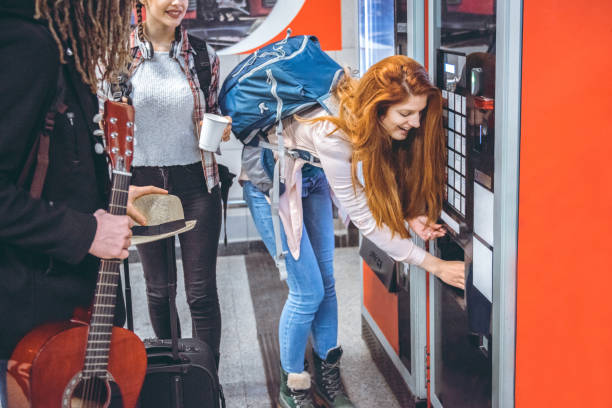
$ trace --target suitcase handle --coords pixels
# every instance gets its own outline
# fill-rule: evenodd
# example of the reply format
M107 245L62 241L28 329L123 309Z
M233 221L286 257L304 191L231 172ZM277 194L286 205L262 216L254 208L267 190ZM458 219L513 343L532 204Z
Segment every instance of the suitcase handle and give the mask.
M158 373L170 373L183 374L187 372L186 366L179 365L175 364L166 364L168 365L152 366L147 366L147 374Z
M171 328L172 348L172 355L176 361L180 361L178 341L178 319L176 307L176 288L177 276L176 263L175 242L174 238L168 238L166 239L168 266L168 287L175 285L175 290L170 290L169 303Z

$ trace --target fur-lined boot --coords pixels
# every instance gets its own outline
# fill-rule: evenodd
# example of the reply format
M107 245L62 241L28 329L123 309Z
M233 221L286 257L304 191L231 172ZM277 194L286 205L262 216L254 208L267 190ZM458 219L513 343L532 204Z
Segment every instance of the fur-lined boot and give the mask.
M281 379L278 403L279 408L315 408L310 395L311 381L310 374L306 371L299 373L286 373L281 366Z

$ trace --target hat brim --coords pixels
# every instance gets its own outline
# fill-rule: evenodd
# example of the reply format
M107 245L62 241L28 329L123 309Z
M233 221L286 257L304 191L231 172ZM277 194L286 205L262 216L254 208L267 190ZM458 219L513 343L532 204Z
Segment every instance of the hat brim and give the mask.
M185 221L186 226L178 230L168 232L163 234L148 236L133 236L131 240L131 245L138 245L152 242L163 239L186 232L194 228L196 224L196 220Z

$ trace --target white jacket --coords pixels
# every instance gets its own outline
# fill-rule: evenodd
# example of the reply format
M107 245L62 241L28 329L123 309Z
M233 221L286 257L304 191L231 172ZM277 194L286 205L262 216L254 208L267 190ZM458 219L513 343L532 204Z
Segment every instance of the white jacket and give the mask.
M400 238L397 234L393 237L390 229L385 224L380 228L376 226L376 222L368 207L366 195L361 186L353 187L351 169L352 146L345 134L339 131L329 135L336 127L329 121L321 121L313 124L301 122L292 117L283 120L284 129L283 133L285 146L289 148L298 148L309 152L319 158L323 169L333 193L335 202L348 216L361 233L397 261L420 265L425 258L425 251L409 239ZM294 258L298 259L303 222L301 186L301 169L306 161L286 156L285 175L285 191L279 200L280 214L287 237L289 248ZM328 115L322 108L309 110L300 116L304 118L313 118ZM276 143L273 129L268 135L271 143Z

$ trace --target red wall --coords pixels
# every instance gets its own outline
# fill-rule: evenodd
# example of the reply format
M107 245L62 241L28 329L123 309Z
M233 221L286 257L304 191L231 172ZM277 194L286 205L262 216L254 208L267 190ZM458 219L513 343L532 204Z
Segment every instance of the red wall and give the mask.
M612 197L612 22L612 3L608 0L578 1L524 0L524 7L519 222L517 297L516 407L612 407Z
M322 49L327 51L342 50L342 27L341 0L306 0L301 9L292 21L288 23L286 27L272 39L258 47L259 48L278 40L285 38L287 29L291 27L292 35L315 35L318 39Z
M366 308L386 338L397 354L399 354L398 304L397 295L388 291L368 265L363 261L363 303Z

